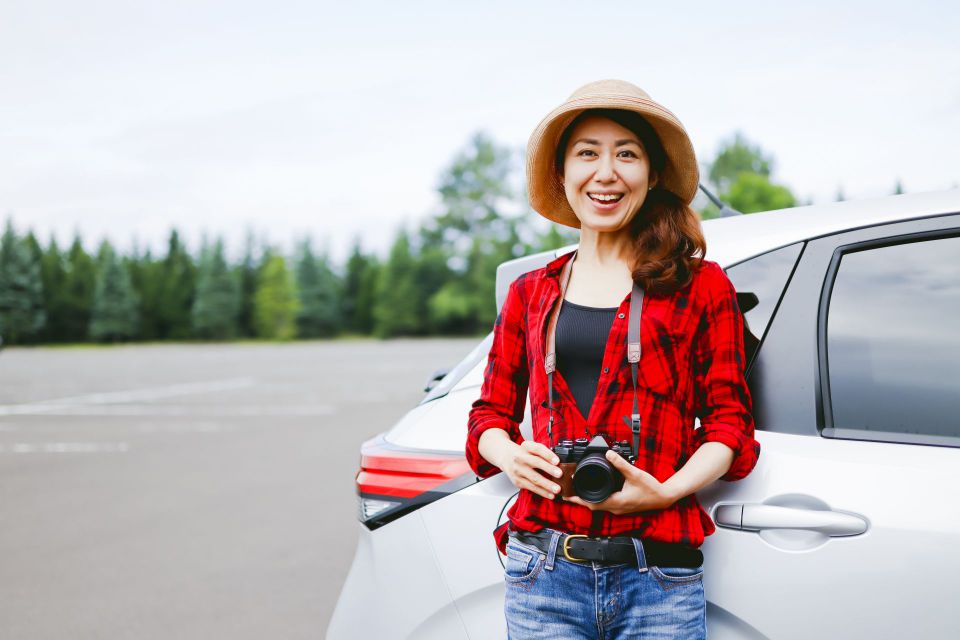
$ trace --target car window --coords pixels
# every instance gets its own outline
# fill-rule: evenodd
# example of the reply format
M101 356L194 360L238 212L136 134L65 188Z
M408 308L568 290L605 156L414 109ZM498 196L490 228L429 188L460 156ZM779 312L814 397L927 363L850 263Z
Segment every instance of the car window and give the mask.
M421 404L441 397L449 393L454 386L475 367L477 363L486 358L492 345L493 337L493 332L490 332L464 359L448 372L446 376L433 387L422 400Z
M841 254L835 273L826 314L826 369L832 427L838 430L851 429L886 434L908 434L900 438L881 438L957 445L960 441L960 403L960 334L956 322L960 312L960 237L944 237L885 246L876 246Z
M730 267L726 271L737 292L738 302L744 314L744 347L748 369L752 362L799 256L804 243L796 243L761 255Z

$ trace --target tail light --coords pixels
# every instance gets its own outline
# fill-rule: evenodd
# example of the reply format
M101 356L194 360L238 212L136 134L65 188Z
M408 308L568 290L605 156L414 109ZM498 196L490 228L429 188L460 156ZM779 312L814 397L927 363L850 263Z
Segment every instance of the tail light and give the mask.
M430 503L476 482L476 478L463 455L400 447L389 444L381 434L361 444L361 467L356 478L359 501L358 517L368 528L372 530Z

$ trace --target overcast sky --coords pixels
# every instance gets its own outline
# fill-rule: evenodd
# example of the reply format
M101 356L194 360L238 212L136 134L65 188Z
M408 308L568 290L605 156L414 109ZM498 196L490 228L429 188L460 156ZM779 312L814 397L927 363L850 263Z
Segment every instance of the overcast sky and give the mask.
M899 178L908 192L955 188L960 182L960 10L950 2L654 3L637 1L387 2L183 2L3 0L0 13L0 211L18 226L67 243L79 229L90 247L106 235L126 249L134 240L160 249L172 225L182 229L194 249L202 233L225 235L236 251L248 226L286 248L308 233L340 262L354 236L362 234L366 248L383 253L403 220L411 223L437 209L437 176L477 130L486 130L500 143L521 149L539 120L581 84L603 78L629 79L672 110L685 124L701 161L712 157L721 142L738 129L775 156L775 177L803 200L832 201L841 186L848 200L890 193Z

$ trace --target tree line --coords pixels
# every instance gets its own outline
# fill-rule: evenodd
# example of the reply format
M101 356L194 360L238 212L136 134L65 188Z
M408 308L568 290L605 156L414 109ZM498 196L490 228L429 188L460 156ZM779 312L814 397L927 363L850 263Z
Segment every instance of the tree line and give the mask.
M93 252L88 252L79 234L63 249L52 236L44 246L31 230L21 236L8 219L0 243L0 334L6 344L142 341L325 338L354 335L373 336L477 335L489 331L495 319L495 275L497 265L507 260L577 242L577 231L545 221L528 209L525 192L514 186L523 168L521 151L501 146L483 132L475 134L442 173L438 185L441 207L412 229L401 225L386 257L365 251L357 238L344 265L334 265L326 251L317 252L309 239L302 240L290 257L249 234L241 259L228 261L222 239L204 240L198 252L190 253L177 230L172 230L162 256L135 249L121 256L107 239ZM738 133L724 143L709 166L708 181L724 201L744 213L796 206L797 200L789 189L772 181L773 158ZM712 204L700 212L705 219L717 215Z

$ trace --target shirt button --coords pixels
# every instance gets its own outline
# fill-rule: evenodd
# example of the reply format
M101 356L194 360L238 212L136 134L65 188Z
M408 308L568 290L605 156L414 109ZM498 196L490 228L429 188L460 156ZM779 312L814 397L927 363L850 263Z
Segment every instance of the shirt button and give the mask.
M621 313L618 314L618 318L623 319L625 316L625 314L621 312Z
M604 367L603 369L603 373L605 374L609 373L609 369L608 367Z

